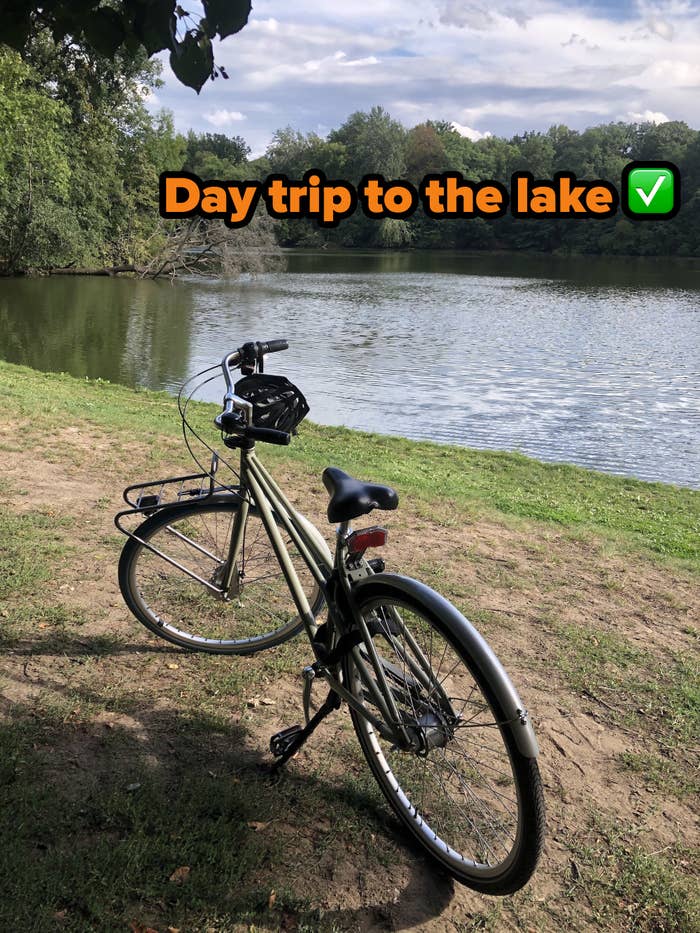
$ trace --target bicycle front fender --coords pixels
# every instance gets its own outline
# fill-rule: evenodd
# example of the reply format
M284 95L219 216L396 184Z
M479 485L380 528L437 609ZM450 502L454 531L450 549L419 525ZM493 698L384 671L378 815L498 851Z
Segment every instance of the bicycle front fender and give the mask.
M389 596L391 591L427 609L440 627L447 630L445 634L451 634L464 646L475 672L500 707L509 726L519 751L528 758L537 758L539 751L535 733L524 705L504 668L482 635L450 602L426 585L411 578L389 573L380 573L359 579L352 587L352 598L358 601Z

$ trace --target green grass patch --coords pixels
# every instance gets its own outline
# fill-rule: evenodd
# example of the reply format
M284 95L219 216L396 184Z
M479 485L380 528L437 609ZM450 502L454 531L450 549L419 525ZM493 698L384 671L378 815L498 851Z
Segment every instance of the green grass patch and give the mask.
M700 662L697 658L669 653L664 659L635 646L615 633L583 628L578 626L553 624L557 649L553 657L570 689L599 701L605 714L615 722L624 725L639 734L653 737L665 749L687 749L688 758L697 758L696 740L700 730Z
M395 485L403 497L435 514L449 516L456 506L471 514L497 514L555 524L570 530L593 531L623 545L682 560L700 569L700 492L677 487L613 476L562 464L546 464L518 454L474 450L304 423L290 448L263 447L264 455L268 461L296 461L318 477L323 468L332 463L360 476ZM171 454L178 450L180 423L174 398L165 393L126 388L100 380L80 380L64 374L47 374L0 362L0 401L8 417L24 422L26 444L46 445L47 431L76 423L107 432L151 445L150 462L155 466L164 456L164 443ZM219 407L200 403L192 407L192 417L216 438L210 422ZM121 456L119 444L115 444L115 456ZM188 459L182 448L183 464Z
M202 713L183 717L164 711L154 716L144 707L141 721L151 736L147 747L125 727L109 729L80 720L71 722L46 710L15 723L0 725L0 871L5 880L0 907L1 929L122 930L132 923L149 927L216 930L284 928L322 930L349 929L311 908L306 893L310 877L324 878L322 866L334 865L346 845L361 846L374 835L377 854L400 848L382 836L386 814L375 786L370 797L353 777L328 778L322 770L297 774L293 765L281 782L256 766L257 753L248 752L247 764L241 760L246 731L240 726L222 724ZM300 860L304 865L306 889L296 882ZM328 763L336 761L332 750L328 749ZM302 835L296 828L298 821L306 828Z
M682 799L687 798L691 799L700 795L700 779L697 769L689 768L685 755L681 754L681 760L647 752L623 752L618 759L621 769L641 777L645 785L663 793L667 793Z
M4 543L0 552L0 599L6 599L13 594L27 591L49 578L53 574L52 562L69 551L63 530L72 526L72 519L68 516L60 518L41 512L34 512L16 516L4 510L0 515L0 539Z
M312 425L302 425L298 445L290 448L289 457L302 459L320 470L329 462L362 476L395 485L406 497L414 496L434 502L459 504L478 513L493 512L616 536L660 554L700 562L700 492L609 475L562 464L546 464L520 454L473 450Z
M599 929L629 930L638 933L664 933L672 931L687 933L700 927L700 898L693 874L693 853L680 847L669 847L665 852L649 853L639 846L632 834L617 826L608 826L597 820L592 840L584 842L572 841L576 862L576 880L571 890L572 900L584 898L591 906L593 918Z

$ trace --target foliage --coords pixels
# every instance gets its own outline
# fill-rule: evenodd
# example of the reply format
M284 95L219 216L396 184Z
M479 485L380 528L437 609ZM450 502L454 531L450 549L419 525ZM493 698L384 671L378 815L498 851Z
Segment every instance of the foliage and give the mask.
M144 59L130 71L108 66L98 75L92 62L80 51L52 41L45 33L22 61L17 53L0 46L0 264L9 272L75 265L98 266L138 262L157 222L158 173L166 168L180 168L184 155L184 140L175 134L170 115L148 116L142 94L156 81L153 66Z
M329 136L329 142L339 144L345 148L346 155L344 168L346 179L357 184L363 175L370 172L383 175L387 178L399 178L405 173L405 161L404 150L406 138L406 132L402 124L394 120L382 107L374 106L369 113L359 112L353 113L340 128L331 132Z
M266 154L267 167L298 179L311 167L356 183L368 172L384 174L387 179L406 178L417 185L426 174L452 170L471 180L496 180L508 186L513 172L527 169L537 178L551 178L556 171L569 170L580 178L606 179L619 187L622 168L631 160L666 160L679 166L682 182L682 210L673 220L654 224L634 223L621 215L605 220L562 221L557 219L515 220L509 216L494 220L432 220L419 210L398 227L357 214L344 221L334 230L320 231L307 221L282 221L277 227L282 245L315 245L319 241L347 247L406 246L429 248L503 249L569 253L700 256L700 133L679 120L658 125L615 123L588 128L581 133L559 124L544 132L529 132L507 139L490 136L474 141L459 134L448 121L427 121L407 131L379 106L367 113L354 113L325 139L287 127L275 134Z
M69 110L65 104L52 100L31 85L29 68L13 53L0 54L0 201L0 256L11 270L25 262L32 263L48 252L57 257L65 256L78 235L76 221L69 206L71 175L66 129L69 123Z
M202 0L203 16L187 11L175 0L115 0L107 6L100 0L44 0L27 4L19 0L10 0L4 6L0 27L0 41L24 54L38 36L48 32L56 44L66 43L90 57L108 61L118 55L125 59L151 56L163 50L170 50L170 65L177 78L184 84L199 92L206 80L217 76L228 77L224 67L215 65L211 39L217 36L222 39L238 32L246 25L251 8L250 0Z
M231 137L218 133L197 134L190 130L187 138L184 168L196 174L203 179L238 179L238 167L245 163L251 151L245 140L239 136Z
M654 224L632 222L621 214L605 220L513 219L433 220L419 208L409 219L377 221L358 210L334 229L322 229L310 220L282 220L258 228L268 238L265 250L272 254L274 245L316 247L444 248L606 254L700 256L700 133L678 120L658 125L613 123L578 132L560 124L544 132L527 132L508 139L488 136L474 141L459 134L448 120L430 120L407 130L381 107L352 114L325 138L287 126L275 132L264 156L249 161L251 150L244 138L217 133L176 134L170 114L149 115L144 103L149 91L159 85L158 64L148 60L148 48L119 48L111 59L100 57L57 30L56 36L34 24L22 56L0 45L0 271L13 272L69 266L154 268L168 251L157 210L158 176L163 170L186 168L204 179L261 180L277 172L298 180L310 169L321 170L330 180L343 179L358 184L364 175L377 172L389 179L407 178L417 185L426 174L452 170L471 180L495 179L508 186L512 172L525 169L544 179L566 169L583 178L604 178L619 186L621 169L632 159L672 161L679 166L682 182L682 209L673 220Z

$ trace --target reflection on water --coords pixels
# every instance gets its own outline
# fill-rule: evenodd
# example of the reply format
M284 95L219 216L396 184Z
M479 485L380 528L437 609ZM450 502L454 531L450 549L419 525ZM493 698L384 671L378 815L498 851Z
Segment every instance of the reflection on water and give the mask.
M7 359L47 370L59 370L157 388L176 389L187 375L209 364L246 339L289 338L291 350L269 360L269 369L287 373L306 393L315 421L478 447L518 450L546 460L561 460L605 470L700 487L700 277L697 266L647 262L609 262L506 256L469 257L440 253L298 254L290 256L290 271L237 282L191 281L176 284L95 278L65 278L0 281L0 352Z

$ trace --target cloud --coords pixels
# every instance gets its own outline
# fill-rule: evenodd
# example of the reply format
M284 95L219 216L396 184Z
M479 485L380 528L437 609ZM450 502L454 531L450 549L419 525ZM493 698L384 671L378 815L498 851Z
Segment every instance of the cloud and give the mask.
M462 3L457 0L443 0L437 5L440 9L439 22L444 25L462 28L484 29L490 27L494 21L493 17L486 4L470 3Z
M576 129L616 119L625 114L682 120L700 127L700 67L697 50L700 45L700 5L694 0L627 0L621 3L597 0L576 4L567 0L417 0L356 0L351 4L321 4L316 0L256 0L249 26L216 46L216 59L227 68L231 80L208 82L199 97L178 83L165 65L165 83L148 107L164 106L173 110L178 130L235 126L244 119L245 137L255 154L263 153L274 131L289 124L305 132L338 126L353 112L380 104L409 127L430 118L454 122L465 135L510 135L563 122Z
M438 20L440 24L464 29L485 30L495 26L499 17L510 19L517 23L520 27L524 27L530 18L530 14L525 12L525 8L516 8L512 4L464 2L460 0L437 0L438 14Z
M223 109L219 109L213 112L205 114L204 119L210 124L217 127L223 127L246 119L246 117L242 112Z
M625 122L646 123L652 123L657 124L669 122L669 117L661 112L646 110L642 112L629 111L619 118Z
M675 31L673 25L669 22L660 18L651 18L647 21L647 25L650 31L655 34L668 41L672 41Z
M489 137L492 135L489 131L482 132L461 124L455 121L452 121L452 128L457 131L460 135L469 139L474 142L480 139Z
M573 32L569 39L565 42L561 44L562 48L578 45L583 47L591 51L595 51L600 49L600 46L591 43L582 36L581 36Z

